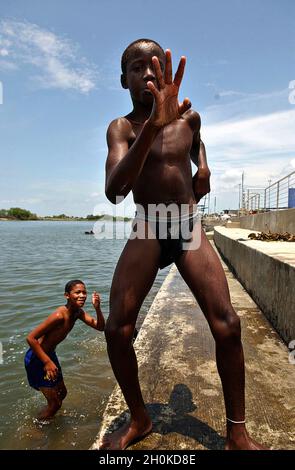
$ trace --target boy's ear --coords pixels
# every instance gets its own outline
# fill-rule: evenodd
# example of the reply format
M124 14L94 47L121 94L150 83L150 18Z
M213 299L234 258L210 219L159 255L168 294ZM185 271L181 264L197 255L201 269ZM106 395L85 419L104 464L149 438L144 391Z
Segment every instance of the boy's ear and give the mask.
M125 74L121 74L121 84L124 89L128 89L127 81L126 80L126 76Z
M66 291L64 294L64 297L67 299L69 299L69 295Z

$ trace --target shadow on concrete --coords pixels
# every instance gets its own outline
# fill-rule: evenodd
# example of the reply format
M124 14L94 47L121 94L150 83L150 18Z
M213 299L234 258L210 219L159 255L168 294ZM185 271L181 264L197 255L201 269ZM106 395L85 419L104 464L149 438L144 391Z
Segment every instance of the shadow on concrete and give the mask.
M197 407L193 402L191 390L184 384L176 384L172 392L168 403L148 403L146 406L153 423L153 428L152 433L160 434L164 436L170 433L176 433L194 440L199 444L210 450L220 450L224 449L225 443L225 438L219 434L207 424L190 414L195 411ZM129 413L125 411L113 421L107 432L113 431L118 428L129 419ZM180 438L180 443L184 440Z

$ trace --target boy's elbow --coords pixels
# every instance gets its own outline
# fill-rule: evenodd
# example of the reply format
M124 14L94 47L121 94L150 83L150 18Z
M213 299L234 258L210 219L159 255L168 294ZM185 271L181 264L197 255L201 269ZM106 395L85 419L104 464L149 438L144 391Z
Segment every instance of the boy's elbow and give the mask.
M116 199L117 199L115 194L109 189L106 189L105 193L107 198L112 204L116 204Z
M105 193L107 198L111 203L116 205L120 203L126 197L128 193L126 194L125 195L125 191L115 191L107 187Z
M33 339L30 334L26 337L26 340L30 347L31 347L32 343L33 343Z
M104 331L105 329L105 321L103 317L101 320L97 322L96 327L97 330L100 331Z
M109 179L106 183L105 188L105 194L107 198L111 203L115 204L116 202L116 196L114 191L111 185Z

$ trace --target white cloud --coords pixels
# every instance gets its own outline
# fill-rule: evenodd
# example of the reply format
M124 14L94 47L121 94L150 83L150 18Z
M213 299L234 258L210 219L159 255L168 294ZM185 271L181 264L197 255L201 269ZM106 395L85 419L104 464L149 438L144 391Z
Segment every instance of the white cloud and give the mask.
M220 177L220 178L223 182L234 183L241 179L241 171L234 169L227 169Z
M286 176L295 169L295 109L288 104L288 89L270 93L239 96L229 90L227 95L232 101L207 108L202 114L202 139L206 145L208 160L211 171L211 198L217 196L217 209L238 207L239 187L243 171L245 188L267 188L269 179L274 182Z
M2 199L0 200L0 204L8 205L16 207L20 207L25 204L37 204L43 201L39 198L16 198L14 199Z
M239 120L263 115L270 114L284 110L289 107L289 92L288 85L286 82L286 89L263 93L247 93L242 91L232 90L219 90L214 83L209 83L205 86L210 86L214 88L215 97L220 98L215 104L208 107L202 112L203 123L210 124L217 122L228 120Z
M224 122L208 126L203 131L202 137L206 145L209 164L212 174L211 187L215 194L229 193L227 200L229 207L232 199L231 190L238 191L238 187L241 182L241 176L243 171L245 176L245 188L249 185L262 188L267 186L269 177L274 182L287 175L294 170L295 162L292 158L295 154L295 111L292 110L243 120Z
M205 126L202 131L202 137L215 161L221 159L225 161L242 161L247 162L249 158L254 161L263 156L265 159L279 155L283 156L287 153L295 152L295 110L287 110L248 119L232 120Z
M13 71L18 70L18 66L14 63L6 60L1 60L0 58L0 70L9 71Z
M59 37L52 32L42 29L36 25L26 22L21 22L4 20L0 24L0 56L10 56L10 63L34 66L41 72L37 77L39 83L42 87L49 88L72 89L84 94L88 93L95 88L95 83L97 76L97 71L93 65L88 63L85 58L79 56L78 46L74 44L67 39ZM1 50L6 52L1 54ZM0 68L1 66L1 57L0 58Z

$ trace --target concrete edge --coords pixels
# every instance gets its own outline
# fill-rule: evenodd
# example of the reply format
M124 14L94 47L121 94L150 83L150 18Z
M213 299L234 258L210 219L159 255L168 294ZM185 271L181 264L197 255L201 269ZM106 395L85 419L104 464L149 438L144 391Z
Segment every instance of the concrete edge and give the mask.
M278 258L257 249L251 245L238 240L230 236L230 232L226 233L225 228L214 227L214 241L220 253L238 279L252 297L285 342L288 343L295 338L295 300L291 286L295 284L295 267L286 260Z
M109 398L108 402L102 417L102 423L97 437L89 450L98 450L101 440L105 434L112 432L119 428L129 417L126 404L126 410L122 415L122 401L125 401L119 385L115 385L115 387ZM176 267L173 265L169 271L153 301L140 329L138 335L134 344L134 348L136 353L139 368L146 354L140 352L145 348L145 341L149 333L153 319L153 313L158 309L158 305L162 298L166 296L166 292L176 273Z

